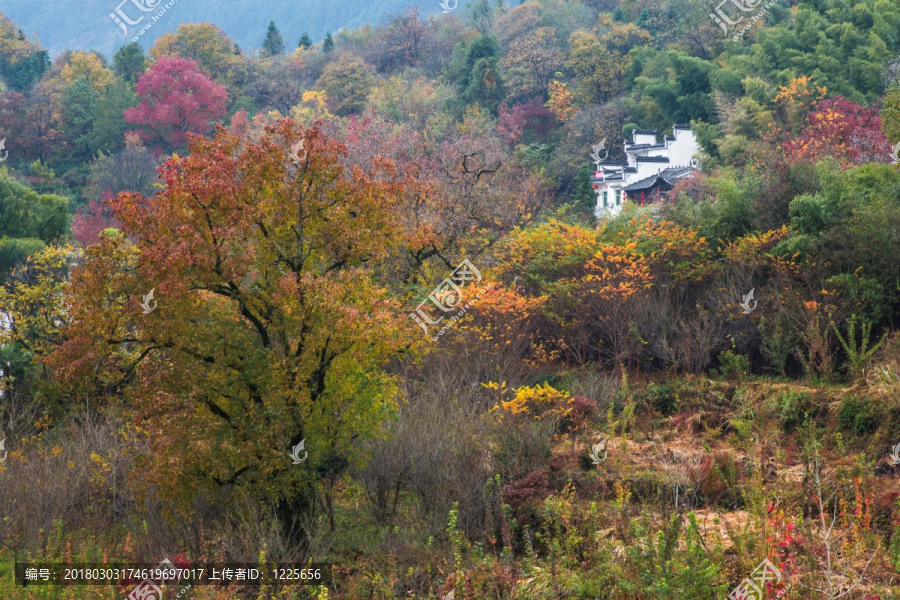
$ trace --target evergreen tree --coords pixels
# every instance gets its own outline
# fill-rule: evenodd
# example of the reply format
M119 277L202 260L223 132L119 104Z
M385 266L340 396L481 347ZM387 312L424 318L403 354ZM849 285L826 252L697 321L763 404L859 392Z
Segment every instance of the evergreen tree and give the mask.
M146 67L146 59L141 45L137 42L132 42L124 46L117 51L113 58L114 71L116 75L129 82L136 83L138 76L142 74Z
M476 63L481 59L491 59L496 62L499 58L500 52L499 46L495 39L488 35L482 35L473 40L466 51L458 82L458 93L464 94L470 83L473 69Z
M591 181L594 170L593 165L585 163L578 168L572 199L572 204L576 207L579 212L591 213L595 210L597 202L597 197L596 193L593 189Z
M298 48L304 49L308 49L312 47L313 43L308 33L304 32L301 37L298 44Z
M9 87L17 91L24 91L28 89L35 83L40 80L44 73L50 66L50 61L48 51L40 51L30 55L25 59L14 65L9 66L6 75Z
M323 42L323 52L329 52L333 50L335 45L331 32L327 32L325 38Z
M498 59L492 57L478 59L473 67L468 80L469 82L461 98L467 105L477 104L497 115L498 106L506 97L506 87L503 81Z
M645 8L640 14L637 21L637 26L642 28L648 31L652 34L655 34L655 30L650 24L651 20L651 16L650 12Z
M263 53L268 56L273 56L283 54L284 50L284 45L283 38L277 27L273 21L270 21L262 47Z
M616 22L625 22L625 16L623 10L619 5L614 11L612 15L612 20Z

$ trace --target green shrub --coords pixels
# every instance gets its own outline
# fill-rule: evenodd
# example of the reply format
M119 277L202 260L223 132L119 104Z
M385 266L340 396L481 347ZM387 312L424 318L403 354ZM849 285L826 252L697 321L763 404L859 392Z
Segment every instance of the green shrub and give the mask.
M750 362L748 357L736 353L731 350L726 350L718 355L719 366L718 373L722 376L729 379L740 379L749 375L750 371Z
M638 397L649 404L655 410L667 416L675 414L677 406L677 398L671 387L667 385L650 384Z
M878 418L871 404L867 398L859 399L853 396L845 396L842 401L838 415L838 425L843 430L851 430L857 435L865 435L874 432L877 428L878 422Z
M813 406L807 394L790 390L782 393L779 399L777 408L780 425L785 432L789 432L798 427L805 425L810 421L813 410Z

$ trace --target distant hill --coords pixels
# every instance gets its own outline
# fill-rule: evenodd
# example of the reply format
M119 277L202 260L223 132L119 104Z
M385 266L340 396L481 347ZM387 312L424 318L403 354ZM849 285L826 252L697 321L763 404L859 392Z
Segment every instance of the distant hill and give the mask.
M409 6L419 6L424 14L440 13L439 0L246 0L176 0L163 16L138 40L147 49L158 37L184 23L212 21L233 38L244 51L260 47L270 20L274 20L284 37L286 48L294 48L303 32L308 32L314 41L320 42L327 31L335 32L342 28L356 28L366 24L378 25ZM142 14L153 16L172 0L127 0L120 5L121 0L0 0L0 11L18 24L29 38L39 37L41 43L55 56L67 49L98 50L110 58L148 19L131 28L127 37L109 15L119 8L134 21ZM156 7L152 12L141 13L132 2ZM461 11L466 0L460 0L457 10Z

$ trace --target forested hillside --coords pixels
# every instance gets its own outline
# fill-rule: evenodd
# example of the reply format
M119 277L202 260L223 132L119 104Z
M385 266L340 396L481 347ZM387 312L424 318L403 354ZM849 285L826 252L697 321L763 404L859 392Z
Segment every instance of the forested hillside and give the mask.
M361 1L305 0L298 2L272 2L265 0L230 0L224 3L212 0L176 0L162 19L139 40L145 48L151 46L161 34L175 31L180 24L210 21L229 33L242 48L259 50L261 43L260 37L270 20L274 20L291 44L296 44L305 31L315 40L320 42L328 32L382 24L409 6L417 7L427 14L442 13L439 0L395 0ZM48 0L4 0L0 5L0 11L15 21L30 38L38 35L53 58L67 50L96 50L110 56L130 40L131 35L125 36L109 15L119 7L132 14L132 19L141 14L129 1L113 0L54 1ZM148 8L166 6L161 0L137 0ZM466 0L459 0L459 7L466 5ZM457 0L451 0L448 6L454 7Z
M0 20L0 599L136 598L137 581L62 588L14 581L15 563L217 563L318 565L328 576L311 584L168 585L170 598L531 600L898 599L900 587L900 0L786 0L713 6L696 0L473 1L438 15L403 6L311 8L309 23L329 23L333 9L361 24L322 37L299 16L254 4L252 20L193 21L107 55L103 44L54 54L55 42L27 35L19 21ZM605 211L606 170L691 133L700 147L678 180Z

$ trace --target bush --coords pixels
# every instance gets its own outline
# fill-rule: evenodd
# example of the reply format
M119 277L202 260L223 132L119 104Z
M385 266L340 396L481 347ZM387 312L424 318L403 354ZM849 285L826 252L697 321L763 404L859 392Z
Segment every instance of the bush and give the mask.
M813 405L809 398L805 393L788 390L782 393L778 402L778 413L780 425L785 432L789 432L798 427L806 425L810 420L813 409Z
M873 432L877 429L878 423L878 418L873 409L871 404L867 398L859 399L853 396L845 396L842 401L838 416L838 425L843 430L851 430L857 435L865 435Z
M674 415L677 407L677 397L670 386L664 385L650 384L644 392L638 397L651 405L654 410L659 412L666 416Z
M728 379L740 379L749 375L750 371L750 363L749 358L743 355L735 353L731 350L726 350L718 355L719 366L718 373L722 376Z

